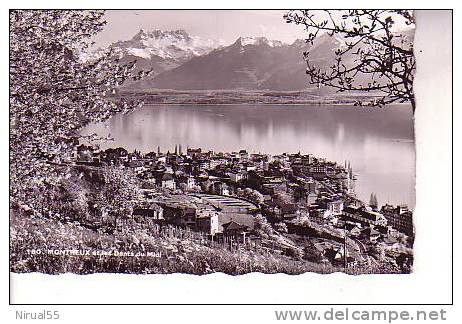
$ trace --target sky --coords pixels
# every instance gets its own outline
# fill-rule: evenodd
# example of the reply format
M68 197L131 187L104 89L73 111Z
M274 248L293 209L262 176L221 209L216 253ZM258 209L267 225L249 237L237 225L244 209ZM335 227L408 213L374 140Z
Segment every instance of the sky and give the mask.
M277 40L287 43L292 43L297 39L306 39L307 34L303 26L286 23L283 16L286 11L282 10L107 10L105 16L107 23L104 30L94 38L96 47L103 47L120 40L130 40L140 29L151 30L155 29L168 30L184 29L189 35L220 41L224 45L229 45L240 37L257 36L263 36L271 40ZM405 25L395 19L397 29L403 29ZM333 15L338 14L334 11Z
M142 28L148 30L158 29L167 30L185 29L190 35L217 40L222 40L225 45L233 43L238 37L257 36L264 36L268 38L282 41L290 44L298 38L306 38L306 33L301 26L286 23L283 18L284 11L274 10L108 10L105 17L107 24L104 30L94 38L97 47L104 46L119 40L129 40Z

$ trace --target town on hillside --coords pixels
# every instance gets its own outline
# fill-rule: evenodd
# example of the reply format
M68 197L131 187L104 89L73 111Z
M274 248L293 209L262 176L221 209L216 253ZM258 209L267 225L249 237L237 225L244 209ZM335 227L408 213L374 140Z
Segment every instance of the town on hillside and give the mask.
M178 227L200 233L210 241L225 243L236 251L243 247L262 247L283 253L296 250L302 258L312 262L327 263L346 269L373 263L380 258L386 257L392 260L405 272L409 272L412 264L412 247L414 239L412 212L406 205L393 206L385 203L380 209L374 194L368 205L355 196L355 176L349 161L342 165L310 154L301 153L273 155L258 153L250 153L245 150L233 152L216 152L187 147L184 151L181 145L176 145L173 152L161 152L160 148L145 154L138 151L130 152L121 147L101 150L97 147L81 144L68 156L52 162L91 169L114 165L133 172L140 181L144 198L133 211L131 216L138 221ZM255 229L261 227L262 219L273 227L279 238L271 242Z

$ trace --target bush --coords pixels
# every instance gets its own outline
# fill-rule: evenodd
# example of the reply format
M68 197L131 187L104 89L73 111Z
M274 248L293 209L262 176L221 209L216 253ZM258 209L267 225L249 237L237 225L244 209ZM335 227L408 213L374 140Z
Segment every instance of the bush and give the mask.
M252 272L298 274L309 272L328 273L339 270L327 265L321 265L309 262L298 261L286 256L275 254L262 254L252 251L245 251L238 253L232 252L224 248L212 248L187 239L181 239L158 235L153 235L149 229L133 222L128 222L124 231L116 231L111 235L98 231L87 229L76 223L63 224L53 219L32 218L13 211L11 218L10 271L15 272L41 272L51 274L56 274L68 272L83 274L104 272L117 273L135 273L139 274L158 273L180 273L203 274L214 272L222 272L233 275L237 275ZM141 255L123 257L119 256L69 255L55 255L44 252L54 250L74 250L72 249L87 251L114 251L129 252ZM160 257L145 256L147 251L155 251L160 253ZM39 255L30 251L42 251Z
M288 233L288 229L286 224L284 222L280 222L276 224L275 225L275 229L280 233Z

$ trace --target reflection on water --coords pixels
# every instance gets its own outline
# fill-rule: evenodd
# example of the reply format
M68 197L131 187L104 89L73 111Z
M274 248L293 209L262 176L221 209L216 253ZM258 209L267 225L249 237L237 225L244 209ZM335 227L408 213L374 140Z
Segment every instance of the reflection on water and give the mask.
M101 145L103 148L121 146L129 150L156 151L158 145L164 151L172 151L177 143L184 147L199 147L216 151L229 151L246 149L250 152L263 152L273 154L287 152L311 153L342 163L349 159L358 177L356 193L367 202L371 192L376 192L380 205L386 202L397 203L407 202L412 209L415 203L414 187L415 183L415 161L413 121L410 106L395 106L384 108L360 108L348 106L309 106L267 105L169 106L146 106L128 115L117 115L105 124L91 125L84 130L85 134L96 133L102 136L110 135L116 140Z

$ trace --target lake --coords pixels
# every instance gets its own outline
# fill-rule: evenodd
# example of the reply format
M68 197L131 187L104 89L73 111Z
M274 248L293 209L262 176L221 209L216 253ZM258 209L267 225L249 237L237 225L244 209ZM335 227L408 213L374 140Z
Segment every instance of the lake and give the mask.
M299 152L308 153L344 164L344 160L349 160L357 177L356 194L367 203L371 192L376 193L380 205L387 203L407 203L413 210L415 203L415 154L414 131L412 109L406 105L388 106L384 108L363 108L348 106L263 105L147 105L127 115L118 114L105 123L91 125L83 130L83 134L95 133L104 137L110 134L115 140L102 143L101 148L122 146L130 151L136 149L143 152L156 151L158 146L164 151L174 151L175 145L181 144L184 150L187 146L216 151L233 151L244 149L250 152L258 152L274 154Z

